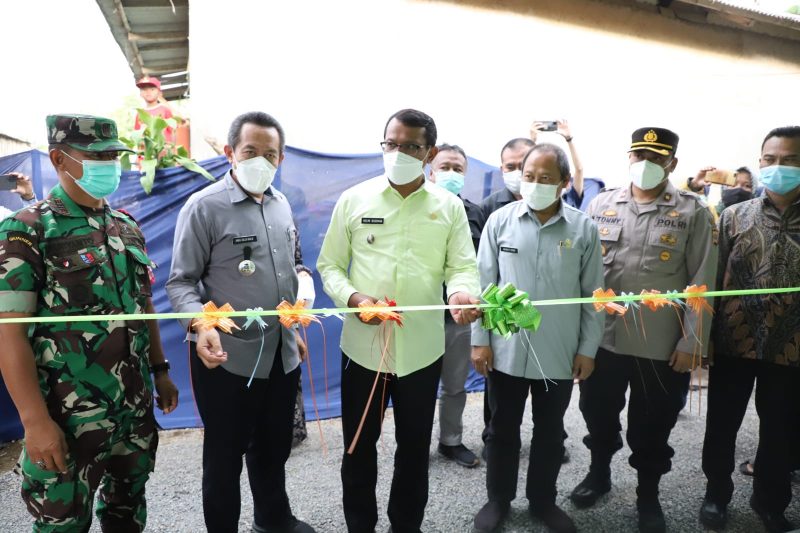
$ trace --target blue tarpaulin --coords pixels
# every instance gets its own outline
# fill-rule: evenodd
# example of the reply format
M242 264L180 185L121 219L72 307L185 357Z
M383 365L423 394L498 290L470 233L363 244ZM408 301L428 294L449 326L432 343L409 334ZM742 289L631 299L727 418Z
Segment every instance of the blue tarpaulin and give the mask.
M334 204L344 190L366 179L383 173L381 154L359 155L334 155L318 153L287 147L285 160L276 177L275 186L286 195L293 209L296 224L300 232L304 263L314 269ZM209 182L199 175L178 167L157 172L154 188L150 195L145 194L140 186L138 172L123 173L120 189L108 199L112 207L125 209L137 219L147 240L148 253L157 264L153 301L157 312L172 312L164 288L170 268L174 228L179 210L191 194L207 186ZM323 340L319 325L312 325L308 330L311 359L320 418L340 416L340 360L339 341L341 322L336 319L324 319L323 323L327 340L328 404L324 399ZM180 391L180 406L171 415L164 416L157 411L159 423L165 428L195 427L201 424L193 401L189 374L187 345L183 342L184 332L176 321L168 320L159 322L165 352L172 365L172 377ZM0 158L0 173L19 171L32 177L37 197L42 199L58 180L47 154L35 150ZM477 203L492 191L502 187L502 180L497 168L470 158L463 196ZM0 380L0 443L22 437L22 430L14 406ZM230 166L223 156L200 162L215 177L223 176ZM320 277L315 271L314 278L317 296L315 307L333 307L332 303L322 290ZM307 369L304 364L303 373L306 414L309 419L314 419ZM2 193L0 204L15 210L21 206L15 193ZM483 390L483 378L471 372L467 390Z

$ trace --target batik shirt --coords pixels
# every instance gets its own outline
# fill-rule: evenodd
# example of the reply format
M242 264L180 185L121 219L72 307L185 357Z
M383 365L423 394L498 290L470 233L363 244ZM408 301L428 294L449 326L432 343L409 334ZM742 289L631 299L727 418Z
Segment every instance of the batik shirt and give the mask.
M717 287L722 290L759 289L763 288L796 287L800 285L800 202L795 202L781 214L768 197L761 197L728 207L722 213L720 221L720 249ZM724 297L717 300L713 329L715 344L715 355L756 359L789 366L800 366L800 293Z

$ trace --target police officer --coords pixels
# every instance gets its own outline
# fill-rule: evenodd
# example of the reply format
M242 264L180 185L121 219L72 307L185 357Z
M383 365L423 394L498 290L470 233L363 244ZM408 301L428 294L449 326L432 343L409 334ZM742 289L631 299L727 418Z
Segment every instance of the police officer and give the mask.
M689 310L664 307L654 311L644 309L636 315L636 327L630 316L607 315L604 337L597 354L594 374L581 384L580 406L589 434L584 441L591 450L591 466L585 479L575 487L570 497L578 507L592 506L610 487L610 463L612 455L621 447L619 414L624 407L626 390L630 387L627 440L632 452L629 462L638 472L637 504L640 531L665 531L665 522L658 498L658 487L661 476L670 470L673 450L667 442L680 410L691 372L699 358L707 349L711 316L702 317ZM642 290L681 291L691 284L704 285L713 290L717 258L717 235L712 216L703 200L694 193L677 190L667 179L678 163L676 156L678 136L665 128L647 127L633 132L629 155L631 183L629 187L605 191L593 200L587 211L598 225L602 248L605 285L619 294L623 291L639 294Z
M0 325L0 340L4 346L0 368L25 430L25 442L18 466L22 476L22 496L35 520L34 531L88 531L94 494L100 488L97 510L103 531L143 531L146 519L145 484L154 466L157 438L153 407L153 372L159 407L167 414L177 406L178 392L170 379L155 321L113 320L115 314L152 312L150 270L152 263L146 254L144 238L134 219L110 208L103 198L117 190L121 171L117 153L128 150L118 139L114 121L87 115L52 115L47 117L50 160L58 173L59 183L45 200L18 212L0 224L0 318L35 316L44 318L87 315L108 315L107 321Z
M295 330L288 330L273 318L262 331L255 327L240 330L234 335L220 335L216 329L200 329L191 345L192 382L199 412L204 424L203 463L203 504L206 527L210 533L237 531L240 513L240 478L245 455L254 503L253 530L259 533L313 533L313 527L293 517L285 487L285 464L290 454L301 357L305 357L305 346ZM176 224L171 272L166 289L175 312L199 312L206 301L231 304L237 310L259 307L272 310L283 300L294 302L299 289L295 265L297 233L287 198L271 185L285 154L285 135L277 119L263 112L249 112L236 117L230 127L225 153L233 168L221 180L192 195L181 210Z

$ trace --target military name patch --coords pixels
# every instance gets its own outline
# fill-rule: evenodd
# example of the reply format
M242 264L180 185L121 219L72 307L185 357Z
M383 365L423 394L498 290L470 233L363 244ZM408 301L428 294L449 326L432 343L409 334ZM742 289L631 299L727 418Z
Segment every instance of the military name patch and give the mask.
M666 227L678 229L682 230L687 228L687 223L682 220L676 220L668 218L657 218L655 224L656 228L662 227Z
M31 248L33 247L33 244L26 234L22 233L9 233L7 240L10 242L19 242Z
M378 224L384 224L384 218L368 217L362 217L361 222L363 224L377 225Z
M507 247L500 247L501 252L514 253L514 254L518 253L518 249L517 248Z
M237 237L233 238L233 244L235 245L249 243L253 242L257 242L257 236L255 235L250 235L252 236L247 236Z

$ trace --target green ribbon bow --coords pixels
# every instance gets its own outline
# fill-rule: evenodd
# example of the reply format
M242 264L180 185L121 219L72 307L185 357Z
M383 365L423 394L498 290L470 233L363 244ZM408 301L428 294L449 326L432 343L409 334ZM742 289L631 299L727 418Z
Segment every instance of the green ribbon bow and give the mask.
M507 338L521 329L527 329L533 332L537 330L541 321L541 314L532 304L527 293L517 289L509 282L501 288L492 283L483 291L481 298L493 307L483 308L484 313L482 323L483 328L494 332Z

